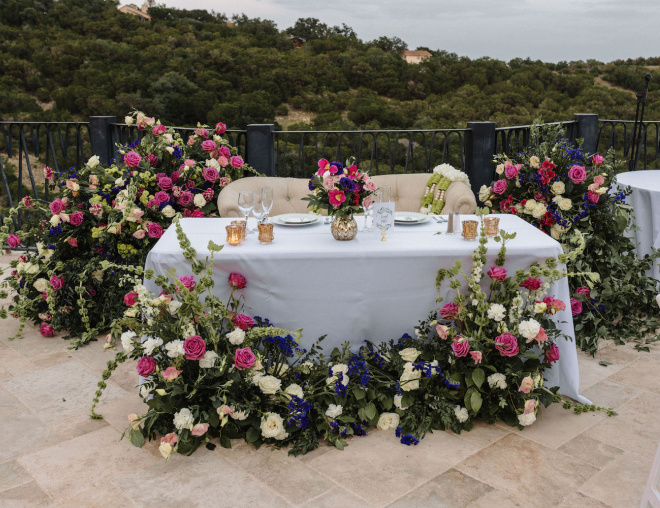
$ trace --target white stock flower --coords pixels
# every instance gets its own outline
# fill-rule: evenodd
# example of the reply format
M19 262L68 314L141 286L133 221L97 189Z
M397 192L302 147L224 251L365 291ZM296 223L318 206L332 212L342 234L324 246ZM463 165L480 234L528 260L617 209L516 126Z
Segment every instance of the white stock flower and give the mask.
M239 328L237 328L226 335L229 342L234 345L238 345L242 344L245 338L245 331Z
M552 184L551 189L554 194L559 195L563 194L565 191L565 184L560 181L556 181Z
M91 157L90 157L87 163L87 165L91 168L95 168L100 163L100 159L99 156L95 155Z
M204 196L200 193L196 194L193 200L193 203L196 207L201 208L206 205L206 200Z
M152 355L155 349L163 344L163 340L159 338L153 338L149 337L143 344L144 350L144 354L148 356Z
M183 346L184 341L180 340L175 340L165 344L165 348L168 357L172 358L176 358L179 356L183 356L185 353Z
M454 409L454 412L457 419L460 423L463 423L469 419L469 415L467 409L458 405L456 405Z
M194 422L194 418L190 409L186 408L182 408L180 411L174 414L174 425L178 430L186 429L190 429Z
M398 409L405 410L409 407L408 406L404 407L402 405L402 395L394 395L394 404Z
M523 321L518 325L519 333L527 339L534 339L538 334L540 330L540 325L537 321L533 319L528 319L530 320Z
M400 419L399 415L396 413L382 413L379 418L377 425L378 430L386 430L395 429L398 427Z
M218 357L217 353L214 351L207 351L202 359L199 360L199 364L200 368L211 368L215 366L215 362Z
M342 406L341 405L329 404L327 411L326 409L325 415L329 417L330 418L335 419L342 414L343 410Z
M33 283L33 287L38 291L41 292L45 291L48 287L49 286L49 282L47 279L43 278L39 278Z
M277 393L281 386L281 380L273 376L269 375L265 375L260 377L258 381L258 385L262 392L268 395Z
M533 413L528 413L526 414L522 414L518 415L518 418L520 425L524 426L528 426L532 424L536 421L536 415Z
M487 312L487 317L497 322L502 321L506 316L506 309L502 304L493 303L490 307Z
M414 362L421 353L421 352L417 350L414 348L407 348L400 351L399 354L404 361L407 362Z
M174 209L171 205L166 205L161 211L161 212L165 217L170 218L174 217L176 213Z
M266 419L262 419L261 428L262 436L265 438L273 438L277 440L282 440L288 437L288 433L285 431L283 418L276 413L270 412L264 415Z
M486 378L490 388L498 388L503 390L507 388L506 377L503 373L495 373Z
M304 393L302 387L296 383L292 383L287 387L285 389L285 393L290 394L288 395L296 396L302 399L304 397Z
M122 333L120 338L123 349L128 353L132 352L134 350L134 346L133 339L137 336L135 332L131 331L127 331Z

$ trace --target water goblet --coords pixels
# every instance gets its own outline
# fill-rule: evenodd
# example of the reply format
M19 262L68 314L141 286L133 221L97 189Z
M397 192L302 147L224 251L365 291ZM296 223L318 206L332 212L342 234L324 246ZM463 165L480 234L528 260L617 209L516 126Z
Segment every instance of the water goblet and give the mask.
M260 196L255 199L254 207L252 210L252 214L257 221L258 225L264 222L264 219L267 213L266 208L264 205L264 201Z
M273 189L270 187L263 187L261 190L261 200L263 204L263 207L265 211L264 219L267 224L268 220L268 216L273 206Z
M241 212L245 216L246 224L249 216L254 207L254 201L255 203L254 194L252 191L240 191L238 198L238 206ZM247 227L247 233L250 234L254 232Z

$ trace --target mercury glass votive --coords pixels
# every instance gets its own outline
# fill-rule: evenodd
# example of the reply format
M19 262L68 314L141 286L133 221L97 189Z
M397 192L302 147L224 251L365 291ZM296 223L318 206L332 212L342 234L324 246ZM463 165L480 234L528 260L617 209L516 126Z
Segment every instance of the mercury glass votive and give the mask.
M487 217L484 219L485 227L485 232L488 237L492 237L496 236L499 232L499 217Z
M261 224L258 224L258 240L263 244L267 244L272 242L274 238L273 231L275 226L271 223L265 223Z
M232 246L236 246L240 244L243 239L242 230L241 226L236 224L233 224L226 226L227 235L226 240L228 244Z
M247 233L247 222L244 220L236 220L238 221L233 221L232 220L231 225L236 225L240 227L241 229L242 240L246 239Z
M479 221L470 220L466 220L462 222L462 235L464 239L469 241L477 239Z

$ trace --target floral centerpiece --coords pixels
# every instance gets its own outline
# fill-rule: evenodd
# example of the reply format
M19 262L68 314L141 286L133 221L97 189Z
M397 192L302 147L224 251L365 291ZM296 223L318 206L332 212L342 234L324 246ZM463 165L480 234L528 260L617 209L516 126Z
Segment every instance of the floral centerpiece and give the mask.
M213 216L217 213L216 198L221 189L245 171L252 171L223 136L226 127L219 122L213 131L201 125L185 140L174 130L139 112L125 118L127 124L134 124L143 135L139 141L119 147L119 158L106 167L93 155L82 168L56 172L47 167L43 172L54 198L49 203L26 196L0 229L0 240L14 247L36 245L37 251L26 251L17 262L12 263L11 277L3 283L15 292L8 312L24 321L32 321L39 325L42 335L49 337L63 329L82 338L73 344L85 343L110 325L113 319L121 315L124 295L141 277L141 268L148 252L176 216L195 217ZM13 218L20 212L28 217L21 231L13 231Z
M589 155L565 140L562 126L535 126L531 128L530 145L511 155L499 154L496 158L498 179L480 190L479 199L496 211L518 215L561 242L566 250L572 250L578 234L586 241L584 254L572 260L569 269L572 294L571 305L579 346L592 352L597 349L599 336L619 341L622 335L639 336L638 330L649 314L657 316L654 306L657 281L647 277L646 272L658 254L642 259L636 259L634 244L624 233L631 223L631 207L625 204L625 193L613 185L615 174L612 151L604 156L597 154Z
M448 164L442 164L433 168L433 172L426 185L426 189L421 203L420 213L429 214L440 214L444 208L445 202L445 194L450 185L455 181L460 181L464 183L469 187L470 185L468 175Z

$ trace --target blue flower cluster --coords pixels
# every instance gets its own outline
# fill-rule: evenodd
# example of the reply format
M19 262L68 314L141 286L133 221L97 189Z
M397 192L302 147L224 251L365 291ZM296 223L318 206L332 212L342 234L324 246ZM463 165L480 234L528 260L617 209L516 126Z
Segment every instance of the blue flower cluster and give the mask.
M50 228L49 231L49 235L54 236L58 236L56 235L62 234L62 227L58 224L59 225Z
M433 366L429 363L421 362L413 363L413 371L422 371L424 376L430 379L434 371L438 374L443 378L446 377L441 372L441 368L438 366Z
M371 378L366 362L362 354L355 354L350 357L348 361L348 374L354 376L360 376L360 386L366 386ZM373 353L371 351L370 357Z
M580 162L584 162L585 158L584 154L580 148L575 148L571 145L570 141L564 139L561 148L566 154L569 159L574 163Z
M335 395L336 397L345 398L346 396L346 392L347 388L343 383L344 375L343 377L343 372L339 372L337 378L337 380L335 384Z
M596 203L592 203L589 199L586 191L583 196L583 202L580 208L580 212L573 218L573 224L575 224L585 217L589 214L590 209L594 208L598 205Z
M279 349L280 353L287 357L294 357L294 348L297 348L299 344L294 340L293 336L290 334L284 337L280 336L270 336L263 339L264 344L273 344Z
M400 442L408 446L413 445L417 445L420 441L411 434L408 434L402 435L402 430L401 426L398 426L395 432L396 438L400 438Z
M290 417L286 424L289 426L296 426L303 430L308 428L310 421L309 415L313 409L313 405L307 400L294 395L292 395L290 401L287 405Z

